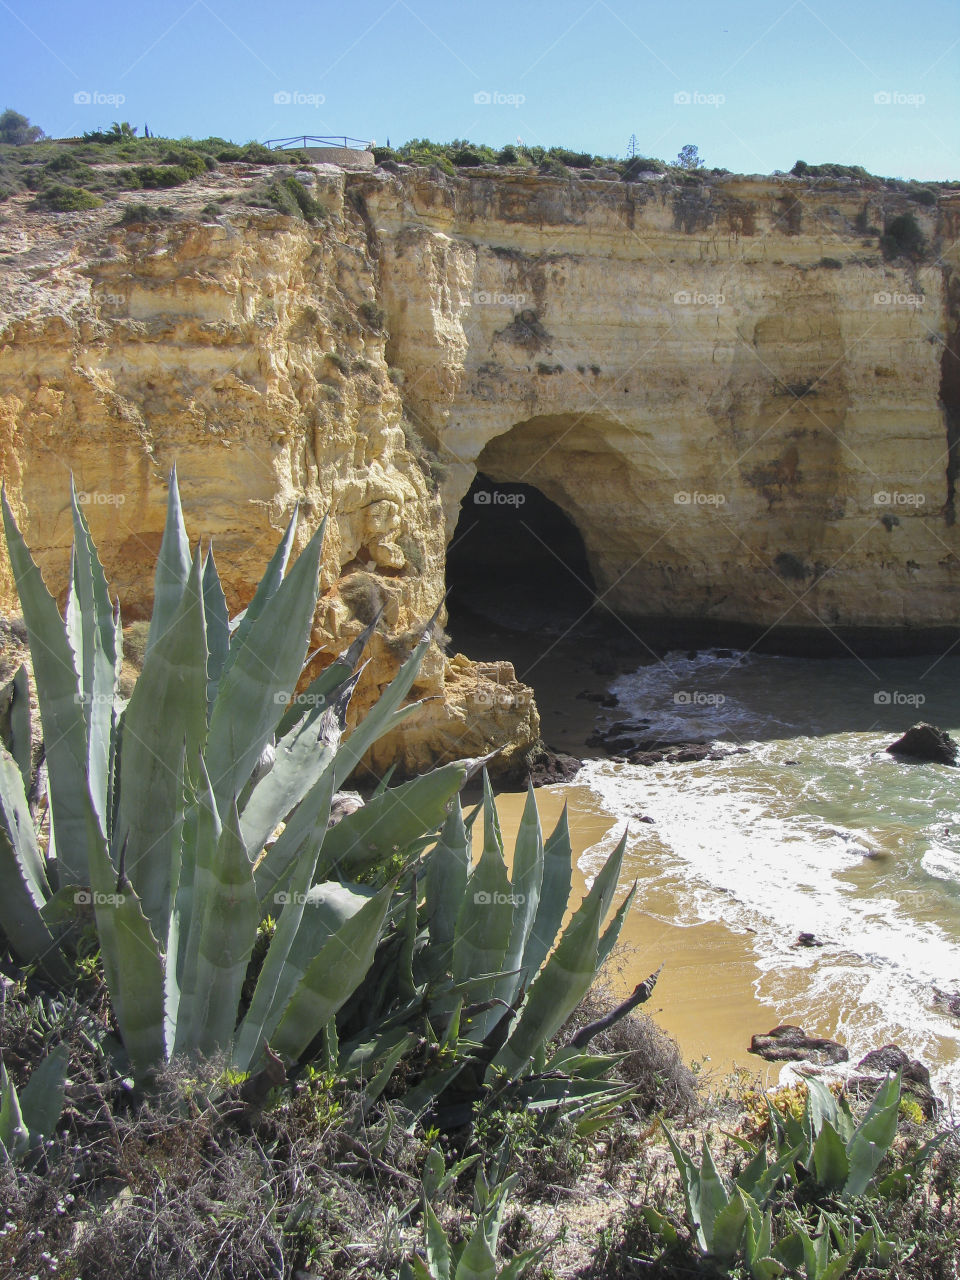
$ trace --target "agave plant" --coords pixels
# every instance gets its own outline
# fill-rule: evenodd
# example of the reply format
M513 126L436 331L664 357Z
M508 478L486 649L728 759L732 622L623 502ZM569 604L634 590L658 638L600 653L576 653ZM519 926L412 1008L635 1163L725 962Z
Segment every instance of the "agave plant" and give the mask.
M515 1174L501 1182L489 1183L481 1170L477 1172L474 1191L475 1225L470 1235L461 1241L454 1243L444 1230L428 1196L426 1176L424 1180L424 1257L415 1255L401 1264L400 1280L516 1280L546 1253L548 1246L542 1245L522 1252L500 1267L496 1260L498 1242L509 1195L518 1180Z
M373 960L394 892L395 877L351 911L337 910L338 893L380 858L382 833L368 831L369 817L342 824L325 840L331 797L379 735L397 726L418 705L404 706L430 639L429 629L369 715L346 737L345 715L364 638L328 667L299 699L291 700L304 668L317 599L322 525L286 573L296 527L295 514L246 611L231 622L212 552L191 556L174 471L155 581L154 603L142 671L128 703L119 696L122 631L86 521L73 494L74 549L64 617L44 583L3 495L4 528L33 661L48 773L49 843L43 849L26 799L31 785L29 704L23 670L14 677L6 744L0 748L0 937L24 963L41 967L55 982L69 978L71 945L86 911L93 921L118 1028L135 1074L141 1080L172 1054L227 1052L236 1070L250 1070L267 1041L277 1053L296 1059L361 984ZM440 827L450 801L471 771L472 763L459 761L385 794L377 812L403 816L392 845L406 849ZM259 928L267 915L278 917L248 1004L241 991Z
M63 1107L68 1065L68 1050L62 1043L44 1057L34 1069L28 1082L19 1094L4 1065L0 1063L0 1161L25 1160L36 1155L45 1140L51 1137L59 1121Z
M571 889L573 857L566 812L545 842L533 791L530 787L509 869L490 781L485 772L483 805L466 820L456 796L438 839L411 870L409 888L397 896L367 981L342 1010L338 1020L338 1069L350 1070L408 1050L419 1037L434 1047L420 1081L403 1100L416 1113L437 1100L438 1120L452 1127L470 1121L477 1100L500 1103L512 1099L541 1112L559 1108L586 1133L628 1092L605 1078L618 1057L588 1054L585 1043L560 1047L548 1057L548 1045L587 991L613 947L636 892L635 884L607 922L622 865L626 834L604 864L582 902L562 929ZM396 793L387 792L327 837L342 858L380 826L377 809L394 805ZM479 858L473 863L471 827L482 809L483 841ZM621 1015L653 991L654 976L622 1008Z
M768 1102L771 1131L782 1145L787 1143L796 1153L796 1161L822 1189L839 1194L844 1200L869 1193L876 1188L875 1174L896 1137L902 1077L898 1073L883 1082L860 1121L856 1121L845 1098L838 1099L822 1082L812 1078L807 1079L807 1097L802 1117L783 1116Z

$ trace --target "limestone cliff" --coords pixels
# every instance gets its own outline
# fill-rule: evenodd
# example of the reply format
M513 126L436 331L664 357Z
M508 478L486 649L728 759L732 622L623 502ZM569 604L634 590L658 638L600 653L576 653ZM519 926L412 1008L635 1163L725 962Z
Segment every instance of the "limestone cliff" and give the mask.
M176 192L176 221L117 225L115 209L53 216L20 212L0 227L0 463L10 496L51 585L63 586L68 556L68 473L74 471L112 583L131 618L148 611L169 466L176 460L190 532L211 536L232 607L243 606L295 502L305 515L304 533L330 512L315 643L332 655L382 606L385 616L364 685L366 699L390 676L416 628L443 598L445 549L474 474L535 485L578 525L599 594L624 617L702 618L784 628L936 629L956 624L958 579L952 441L960 437L958 346L960 194L920 208L905 194L847 180L722 177L630 183L483 170L452 179L423 169L350 173L321 164L300 175L327 212L321 225L243 208L211 216L207 190ZM536 708L507 665L480 667L434 650L417 692L434 699L374 763L396 755L406 769L506 742L519 754L537 737ZM922 261L884 260L877 230L905 211L914 214L928 244ZM251 169L227 164L204 182L242 192ZM13 603L8 567L1 564L0 606Z

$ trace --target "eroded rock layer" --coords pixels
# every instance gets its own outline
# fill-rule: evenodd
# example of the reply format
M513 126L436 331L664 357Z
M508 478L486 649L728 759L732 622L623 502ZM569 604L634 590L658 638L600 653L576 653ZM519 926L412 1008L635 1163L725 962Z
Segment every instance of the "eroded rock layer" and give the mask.
M74 472L112 584L130 618L148 613L170 466L176 461L190 533L212 537L231 607L244 605L296 501L307 533L330 513L315 641L324 654L335 654L382 608L361 701L373 698L444 595L445 549L474 475L536 486L574 521L603 601L626 618L659 617L875 635L881 648L957 625L958 575L952 443L960 434L958 194L921 207L906 194L846 181L721 177L686 184L551 178L485 171L453 179L423 169L350 174L322 164L300 174L327 213L320 225L243 208L211 217L200 193L176 192L178 220L118 226L110 210L70 215L25 214L0 226L0 463L12 502L52 587L65 585L70 534L68 482ZM431 699L371 763L397 758L405 769L506 744L505 762L515 762L538 736L536 706L507 663L480 666L433 649L416 692ZM879 249L879 229L909 212L927 242L920 258L887 260ZM250 171L223 165L217 180L242 191ZM14 606L7 562L0 563L0 607Z

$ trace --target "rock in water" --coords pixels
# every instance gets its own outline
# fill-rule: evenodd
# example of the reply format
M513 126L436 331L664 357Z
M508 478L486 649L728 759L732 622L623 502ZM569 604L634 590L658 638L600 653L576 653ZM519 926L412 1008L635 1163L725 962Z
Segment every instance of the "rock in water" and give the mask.
M849 1056L847 1048L832 1040L808 1036L802 1028L789 1024L782 1024L765 1034L753 1035L749 1051L769 1061L811 1061L824 1066L847 1061Z
M931 1085L930 1073L927 1067L918 1060L911 1060L905 1052L896 1044L887 1044L878 1049L868 1052L857 1064L858 1069L881 1074L891 1074L901 1071L903 1075L903 1080L917 1083L929 1089Z
M858 1072L871 1073L852 1075L847 1082L847 1090L852 1096L865 1100L873 1097L887 1076L898 1071L902 1073L902 1093L913 1097L920 1106L926 1119L936 1118L942 1110L942 1100L932 1091L929 1069L920 1060L912 1060L897 1044L889 1044L870 1052L857 1063Z
M925 722L920 722L907 730L901 738L886 748L887 753L912 757L922 761L956 765L959 746L945 731Z

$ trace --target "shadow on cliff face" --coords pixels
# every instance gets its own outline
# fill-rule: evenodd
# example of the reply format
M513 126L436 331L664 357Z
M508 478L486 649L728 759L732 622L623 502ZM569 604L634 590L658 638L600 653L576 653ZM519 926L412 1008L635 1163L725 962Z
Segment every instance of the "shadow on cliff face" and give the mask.
M497 482L480 472L463 501L460 518L447 554L447 585L451 629L456 633L458 617L518 632L557 636L586 622L594 601L594 584L579 531L561 509L530 484Z

